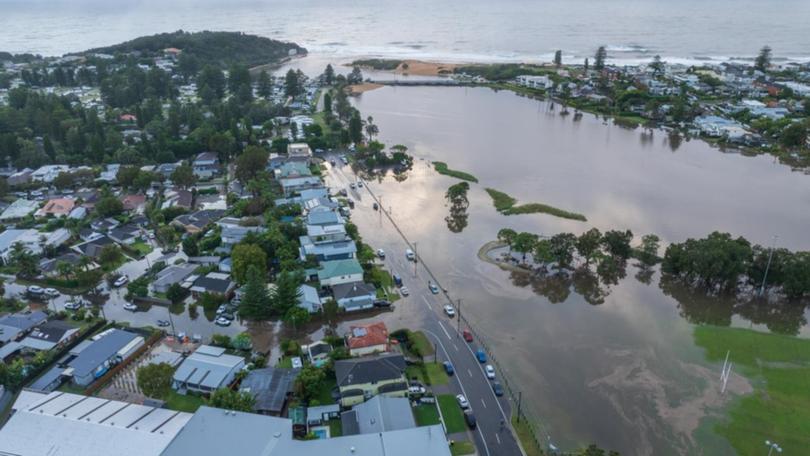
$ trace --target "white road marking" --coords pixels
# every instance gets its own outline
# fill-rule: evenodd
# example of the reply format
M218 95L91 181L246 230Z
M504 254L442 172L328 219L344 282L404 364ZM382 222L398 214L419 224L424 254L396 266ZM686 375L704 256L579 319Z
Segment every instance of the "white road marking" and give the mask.
M497 432L495 434L496 439L498 444L501 444L501 441Z
M443 324L439 320L439 325L449 340L453 340L451 336L447 330L445 329Z
M480 436L486 452L487 456L490 456L490 452L489 451L488 446L485 439L482 431L480 427L477 428L477 429Z
M486 404L483 398L481 398L481 401L485 409L486 408L487 408Z
M469 369L467 369L468 373L471 378L473 377L472 371Z
M455 343L453 344L452 344L455 350L458 351L459 351L458 347Z

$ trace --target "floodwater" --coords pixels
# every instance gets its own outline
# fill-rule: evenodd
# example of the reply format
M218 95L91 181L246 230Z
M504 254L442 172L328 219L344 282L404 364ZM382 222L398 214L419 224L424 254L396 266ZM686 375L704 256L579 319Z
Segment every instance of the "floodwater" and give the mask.
M547 103L485 88L388 87L362 94L354 103L364 116L373 116L385 144L405 144L417 161L405 180L388 178L369 183L407 237L418 242L419 253L453 296L463 299L464 314L492 345L496 356L523 393L524 405L541 421L552 442L565 450L592 442L628 454L734 454L726 442L706 431L706 419L720 415L731 398L751 388L738 376L725 396L719 394L719 366L708 364L692 338L693 324L708 323L768 329L809 336L804 309L786 306L776 308L696 295L673 284L660 283L658 272L646 275L631 263L619 277L577 277L573 284L539 280L478 260L477 250L503 227L549 235L562 231L579 233L595 226L602 230L630 229L638 236L656 232L666 243L704 235L721 229L767 245L775 234L781 247L810 250L807 228L810 224L810 177L774 162L772 158L725 153L699 141L672 141L665 132L644 133L609 125L587 114L580 120L562 116ZM523 202L542 202L587 215L585 223L536 214L505 217L495 212L485 186L507 192ZM428 160L446 161L450 167L475 174L481 182L470 186L469 207L461 224L443 194L457 180L435 173ZM394 233L375 217L358 210L353 219L370 246L387 245Z

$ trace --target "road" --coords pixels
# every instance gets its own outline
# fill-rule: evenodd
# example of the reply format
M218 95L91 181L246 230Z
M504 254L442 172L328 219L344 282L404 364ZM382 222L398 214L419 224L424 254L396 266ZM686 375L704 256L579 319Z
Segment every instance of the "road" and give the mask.
M443 293L433 295L428 288L429 274L421 264L405 260L405 251L409 246L385 215L378 214L380 230L385 232L381 242L376 242L374 248L384 248L386 253L385 266L392 273L399 274L410 291L410 295L399 300L396 305L410 307L411 313L420 308L422 316L420 329L437 345L439 361L449 360L453 364L456 373L451 378L450 386L454 394L465 394L477 419L477 427L472 436L480 455L496 455L519 456L523 454L511 429L510 418L510 404L506 397L496 397L484 370L484 364L479 363L475 355L477 340L467 344L461 336L457 318L448 318L442 309L449 301ZM356 181L356 177L348 168L339 166L331 167L328 179L334 193L341 188L347 189L350 197L355 200L355 211L373 211L372 206L375 199L365 186L353 190L349 188L349 184Z

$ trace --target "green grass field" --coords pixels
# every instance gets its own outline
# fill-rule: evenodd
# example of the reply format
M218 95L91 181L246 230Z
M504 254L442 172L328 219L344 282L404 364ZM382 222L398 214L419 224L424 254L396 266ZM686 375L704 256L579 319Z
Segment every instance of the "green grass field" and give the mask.
M414 331L410 334L412 334L414 344L424 356L432 356L434 353L434 346L423 332L419 331Z
M337 437L342 436L342 423L340 419L333 419L328 422L330 433L330 437Z
M475 453L475 448L473 443L469 441L457 441L450 447L452 456L459 456L473 454Z
M458 432L463 432L466 428L466 424L464 420L463 413L456 400L455 396L451 394L437 395L438 402L446 427L446 431L448 434Z
M506 193L489 188L484 189L490 196L497 211L505 215L529 214L534 213L542 213L555 216L562 218L580 221L587 221L587 218L582 214L571 212L545 204L539 203L531 203L516 205L517 200Z
M185 395L179 395L176 391L172 390L166 400L166 408L173 410L193 413L201 406L205 403L204 399L199 396L189 394Z
M695 328L694 337L697 344L706 349L706 355L709 360L720 362L724 360L727 350L731 351L730 360L734 363L735 371L747 377L754 388L754 392L738 399L729 407L728 418L715 426L715 431L727 439L739 454L757 454L763 451L765 439L778 442L786 454L803 454L810 446L810 339L763 333L745 329L702 326Z
M420 365L411 365L406 368L406 376L410 379L416 379L427 385L442 385L448 383L449 379L441 363L424 363L424 373Z
M425 426L439 424L440 422L439 413L435 404L429 404L425 403L417 406L412 409L414 414L415 420L418 426Z
M445 175L457 178L463 180L477 183L478 179L471 174L462 171L450 169L446 163L438 161L433 162L434 167L439 174Z

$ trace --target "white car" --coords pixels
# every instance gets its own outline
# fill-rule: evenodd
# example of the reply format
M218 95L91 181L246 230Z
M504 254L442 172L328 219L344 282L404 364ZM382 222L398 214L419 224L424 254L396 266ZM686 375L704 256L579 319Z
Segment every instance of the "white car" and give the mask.
M469 404L466 398L463 394L456 395L456 399L461 409L465 409L469 408Z
M410 386L408 390L410 394L424 394L427 392L426 391L425 387L416 385L412 385L414 386Z
M44 291L45 294L50 297L58 297L60 294L61 293L57 290L53 288L46 288Z
M41 287L34 285L32 285L27 287L27 291L29 294L36 295L40 295L44 293L44 289Z
M414 261L415 259L415 253L410 249L406 249L405 253L406 257L406 259L410 261Z
M113 285L116 287L121 287L126 284L129 280L127 276L123 275L114 281Z
M133 312L138 310L138 306L132 303L125 303L123 306L124 309L129 311L133 311Z
M403 286L400 289L400 294L403 296L409 296L409 291L407 287Z
M377 253L376 251L377 256L381 259L385 259L385 251L382 249L377 249Z
M64 308L68 310L77 310L81 308L82 307L81 303L77 302L68 302L64 304Z
M443 309L447 316L452 318L453 317L455 316L455 311L452 305L448 304L446 305L445 305Z
M215 324L221 326L229 326L231 323L231 321L226 318L222 317L220 317L215 320Z
M485 368L486 375L488 379L493 379L493 381L496 377L495 370L493 366L488 364Z

